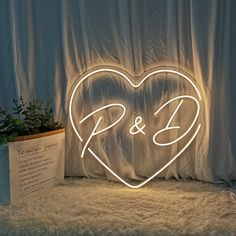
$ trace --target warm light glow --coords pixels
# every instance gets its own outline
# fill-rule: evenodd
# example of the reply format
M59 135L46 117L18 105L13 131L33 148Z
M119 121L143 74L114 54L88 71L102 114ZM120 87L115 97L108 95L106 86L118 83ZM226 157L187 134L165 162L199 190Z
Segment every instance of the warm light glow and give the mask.
M197 105L197 111L195 116L191 124L187 130L178 138L171 142L165 143L160 143L156 142L156 137L161 133L167 130L179 129L181 127L177 126L169 126L172 120L183 102L183 100L181 100L171 117L165 128L158 131L158 133L157 131L153 137L153 141L156 145L163 146L167 146L173 144L177 142L189 133L189 132L192 128L196 122L199 115L200 109L200 105L197 99L192 96L186 95L183 95L175 97L168 101L157 110L154 114L155 115L156 115L167 105L173 101L177 100L181 98L187 98L191 99L195 101Z
M84 156L84 153L87 147L93 136L97 135L103 132L104 132L109 129L116 125L116 124L120 122L120 121L124 116L126 112L126 107L122 104L114 103L112 104L106 105L92 112L83 118L80 122L80 124L81 124L90 117L100 111L110 107L117 107L117 106L122 108L123 110L123 112L119 119L112 124L105 128L100 130L101 131L96 131L96 130L100 123L102 119L102 117L99 117L99 119L94 128L88 139L85 144L82 151L81 158L85 157Z
M135 122L133 126L132 125L129 131L131 135L134 135L141 132L141 133L145 135L145 132L142 130L144 129L146 125L144 125L141 127L139 127L139 125L142 121L142 117L139 116L135 118ZM136 131L132 131L135 129L136 127Z
M90 117L100 111L110 107L121 107L123 110L123 112L119 119L109 126L104 129L101 130L95 133L97 135L109 129L114 126L121 121L121 120L124 116L126 112L126 107L122 104L117 103L113 103L111 104L110 104L103 106L100 108L90 113L81 120L80 123L81 124Z
M92 71L83 76L73 89L69 103L69 117L74 131L77 136L82 143L84 141L76 127L74 121L72 114L72 106L75 94L81 84L87 79L91 76L103 72L109 72L114 73L119 75L126 81L135 89L139 88L144 82L154 74L165 73L170 73L175 74L180 76L184 79L192 86L196 93L199 99L189 95L181 95L173 98L163 104L153 115L157 116L159 112L172 102L177 100L181 100L172 114L166 126L162 129L156 132L153 136L153 143L158 146L166 146L174 144L180 140L188 134L192 129L196 123L200 113L200 104L201 96L200 92L197 87L190 78L185 75L177 70L169 69L157 69L148 74L142 79L140 83L134 84L130 79L128 75L122 72L117 69L112 68L104 67ZM160 169L150 177L141 183L137 185L132 185L128 183L113 171L111 166L110 167L101 160L101 158L96 155L89 145L93 137L107 131L118 124L122 120L126 113L126 108L123 104L119 103L113 103L103 106L88 114L80 120L79 124L81 124L88 119L100 111L113 107L117 107L122 108L122 114L117 119L117 120L108 126L102 129L98 130L98 128L103 118L102 116L99 116L98 120L83 147L81 155L81 158L83 158L87 149L97 161L112 174L119 180L127 186L131 188L138 188L142 186L147 183L155 177L172 163L183 153L196 137L201 127L201 124L198 125L193 135L188 141L186 145ZM180 126L170 126L171 122L182 105L185 99L189 99L195 102L197 106L197 110L192 122L187 130L180 136L174 140L170 142L165 143L161 143L156 141L157 137L166 130L180 129ZM134 124L130 127L129 132L131 135L135 135L139 133L145 134L145 130L146 124L144 124L143 119L140 115L135 118Z
M187 148L190 145L197 135L200 129L201 125L198 125L197 129L192 137L184 147L173 157L170 161L154 174L141 183L137 185L132 185L127 182L118 175L102 161L91 149L92 148L88 148L88 150L99 163L101 164L111 173L119 180L127 186L134 189L142 187L144 185L150 181L154 178L165 169L179 157Z

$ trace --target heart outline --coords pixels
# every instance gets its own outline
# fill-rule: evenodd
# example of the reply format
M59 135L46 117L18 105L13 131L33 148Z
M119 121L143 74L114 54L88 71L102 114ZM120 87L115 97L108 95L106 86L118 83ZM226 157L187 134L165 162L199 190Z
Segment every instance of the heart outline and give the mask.
M74 98L76 92L81 84L92 75L102 72L109 72L114 73L120 75L124 79L135 89L139 88L144 82L154 74L167 73L177 74L189 82L195 90L197 94L200 101L201 101L201 93L197 87L189 77L176 68L159 68L161 67L154 68L148 71L145 76L144 75L138 76L143 78L139 83L135 84L130 80L131 75L130 75L119 68L115 67L105 66L97 67L89 71L85 74L81 76L79 82L75 86L72 92L69 102L69 116L72 127L76 135L82 143L83 140L76 128L75 125L72 114L72 105ZM201 127L201 124L199 124L194 134L184 147L168 162L160 169L151 176L137 185L132 185L127 182L117 174L109 167L94 153L90 147L87 149L98 162L105 168L114 176L123 183L127 186L134 189L141 187L150 181L154 178L176 160L188 147L196 137ZM83 157L82 162L83 164Z

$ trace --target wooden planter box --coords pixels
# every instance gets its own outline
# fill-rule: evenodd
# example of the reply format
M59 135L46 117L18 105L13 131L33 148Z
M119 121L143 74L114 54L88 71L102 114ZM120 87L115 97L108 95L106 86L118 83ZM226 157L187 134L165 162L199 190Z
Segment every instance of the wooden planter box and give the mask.
M57 184L64 179L65 144L65 134L64 129L61 129L44 133L33 135L18 137L16 141L6 144L0 146L0 203L13 203L20 199L30 196Z

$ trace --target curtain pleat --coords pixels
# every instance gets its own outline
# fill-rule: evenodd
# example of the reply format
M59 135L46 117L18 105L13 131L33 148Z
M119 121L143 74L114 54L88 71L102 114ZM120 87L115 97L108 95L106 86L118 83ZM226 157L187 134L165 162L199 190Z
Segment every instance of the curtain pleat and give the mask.
M83 146L72 128L68 113L71 93L82 74L98 66L114 66L130 73L134 84L139 82L143 73L154 67L174 67L186 71L201 90L202 98L201 114L198 120L201 124L201 131L194 141L178 159L158 176L164 178L191 178L214 182L222 182L231 183L236 180L235 115L235 72L234 67L236 48L235 44L236 36L234 10L236 6L234 1L226 0L182 0L137 0L84 0L56 1L2 0L0 10L0 106L9 109L12 99L22 97L27 101L34 98L43 99L52 104L56 118L66 125L66 176L88 176L100 178L117 179L87 152L83 163L80 157ZM157 122L150 115L155 109L178 92L195 93L179 78L170 81L169 75L157 80L153 77L140 89L134 90L119 76L107 72L100 80L95 76L85 82L76 93L76 97L73 108L73 114L76 118L76 127L80 127L79 118L95 110L102 104L121 103L127 105L126 120L118 128L114 127L108 135L102 134L93 138L91 145L99 156L122 178L139 180L149 178L163 163L163 157L171 158L183 145L182 141L165 151L154 151L151 135L155 132L151 124L149 128L147 122L164 126L177 104L171 104L164 116ZM147 134L129 135L129 129L137 117L141 117ZM97 121L96 115L88 122L90 126L80 129L86 138ZM115 120L112 108L105 113L102 125L106 125ZM186 118L179 112L172 122L178 123ZM179 133L173 131L173 136L178 137Z

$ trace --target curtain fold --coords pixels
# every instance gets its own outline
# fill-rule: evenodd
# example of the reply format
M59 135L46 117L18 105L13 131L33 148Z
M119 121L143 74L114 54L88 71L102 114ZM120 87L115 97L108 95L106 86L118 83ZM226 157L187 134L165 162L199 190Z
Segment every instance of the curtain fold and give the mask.
M44 99L53 105L56 118L65 123L66 129L66 176L87 176L112 179L117 179L90 155L83 163L80 156L83 147L72 128L68 113L70 96L81 75L89 70L98 66L115 66L131 74L133 83L138 83L142 74L154 67L174 67L186 71L200 88L204 100L199 120L202 122L201 133L185 152L159 176L165 178L191 178L214 182L224 182L231 183L236 180L236 175L235 120L234 92L235 84L234 64L236 48L234 44L236 37L234 8L236 9L235 1L225 0L179 0L108 0L32 1L2 0L0 11L0 106L10 109L11 99L22 97L27 101L34 98ZM110 101L126 104L128 120L125 124L131 127L137 117L149 122L153 122L149 114L157 106L156 100L163 102L172 95L176 95L175 91L193 93L180 78L173 81L166 77L156 79L152 77L142 91L133 89L123 82L122 77L108 73L99 81L95 76L86 81L76 93L77 99L74 106L73 115L79 117L97 109L100 104L106 104ZM102 135L93 139L91 144L96 146L95 151L101 155L106 163L125 179L145 179L155 172L156 166L163 165L162 160L150 144L151 135L127 136L128 128L121 122L122 129L114 128L109 136ZM107 125L115 119L111 108L104 116ZM170 156L176 154L182 144L180 143L166 151ZM174 103L159 123L164 124L175 107ZM185 119L183 115L179 115L173 120L178 123ZM95 115L90 122L92 128L97 123ZM80 131L87 137L89 129ZM146 127L147 132L153 134L153 129ZM177 137L179 132L172 134Z

